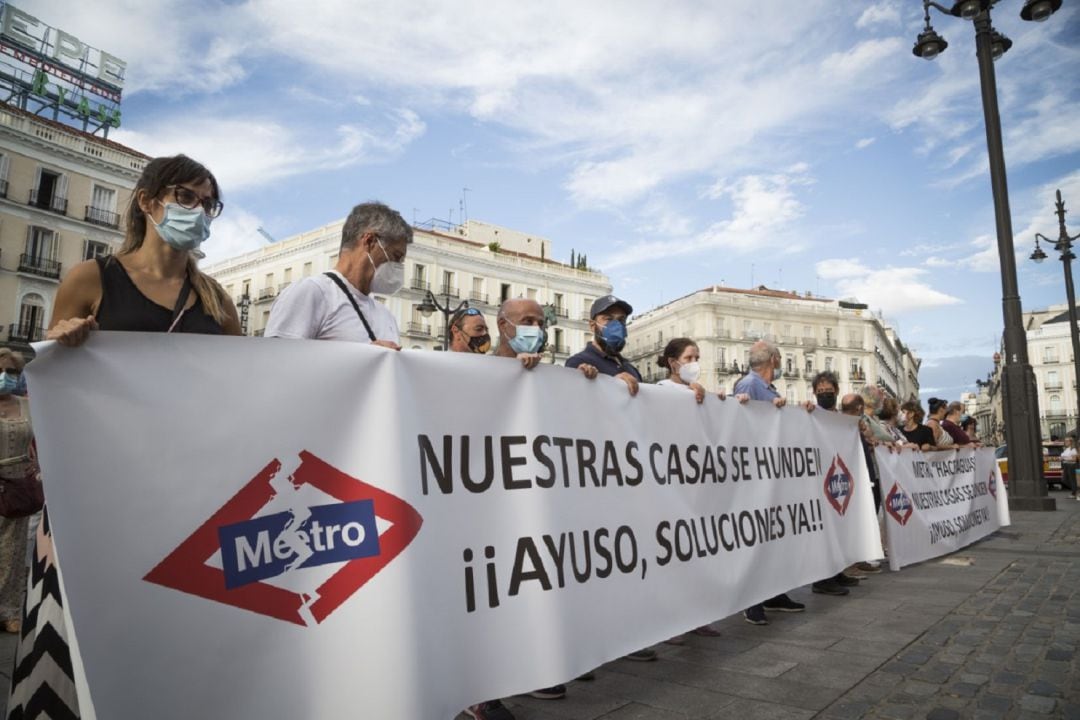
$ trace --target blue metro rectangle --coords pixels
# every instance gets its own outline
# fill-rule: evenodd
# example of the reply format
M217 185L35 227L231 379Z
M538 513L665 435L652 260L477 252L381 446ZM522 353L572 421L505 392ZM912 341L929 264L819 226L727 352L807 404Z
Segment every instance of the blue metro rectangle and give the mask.
M220 527L218 533L227 588L231 589L283 574L295 564L300 552L312 554L297 567L306 568L365 557L377 556L380 552L373 500L364 500L311 507L309 517L297 528L291 527L295 519L291 510Z

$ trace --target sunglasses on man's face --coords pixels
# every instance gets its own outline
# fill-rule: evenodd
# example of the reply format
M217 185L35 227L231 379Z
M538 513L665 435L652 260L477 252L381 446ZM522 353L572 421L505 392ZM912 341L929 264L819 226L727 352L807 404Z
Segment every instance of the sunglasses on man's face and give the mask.
M470 307L456 313L451 323L451 327L459 327L464 318L470 316L480 316L482 315L481 311Z

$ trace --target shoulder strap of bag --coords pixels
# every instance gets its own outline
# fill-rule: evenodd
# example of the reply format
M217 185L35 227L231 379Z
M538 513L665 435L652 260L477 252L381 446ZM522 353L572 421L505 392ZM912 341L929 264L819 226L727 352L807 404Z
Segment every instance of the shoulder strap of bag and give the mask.
M332 280L343 292L354 308L366 330L371 342L376 342L376 337L360 307L351 293L337 274L330 272L323 273Z
M171 333L178 324L185 311L185 306L191 291L192 287L190 276L186 274L185 279L173 310L168 331L166 332Z

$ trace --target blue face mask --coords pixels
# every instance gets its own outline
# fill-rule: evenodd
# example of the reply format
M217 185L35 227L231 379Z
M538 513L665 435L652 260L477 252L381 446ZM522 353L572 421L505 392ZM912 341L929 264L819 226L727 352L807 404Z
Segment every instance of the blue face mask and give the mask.
M15 393L20 383L21 376L14 375L4 372L0 374L0 395L7 395Z
M18 381L14 393L16 395L23 396L27 396L27 385L26 378L25 374L19 374Z
M783 377L783 367L781 366L774 369L774 374L773 379L774 381L779 380Z
M546 340L546 333L542 328L535 326L515 326L515 336L509 339L509 345L516 353L536 353L542 348Z
M600 328L596 336L602 345L612 352L619 353L625 345L627 337L627 332L625 324L619 320L611 320Z
M165 213L160 224L154 223L155 228L162 239L169 245L179 251L193 251L198 249L199 245L210 236L210 219L200 206L190 210L174 203L164 203Z

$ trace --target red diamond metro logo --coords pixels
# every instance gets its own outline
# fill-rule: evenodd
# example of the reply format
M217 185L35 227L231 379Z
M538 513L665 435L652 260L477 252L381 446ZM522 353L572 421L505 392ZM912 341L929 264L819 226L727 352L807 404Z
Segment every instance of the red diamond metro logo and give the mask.
M220 509L144 577L145 581L299 625L308 625L301 611L306 610L319 624L398 556L418 535L423 519L413 507L399 498L340 471L305 450L300 453L301 462L289 480L298 488L307 484L343 502L369 500L373 502L375 516L393 525L378 536L379 554L368 557L359 557L346 562L316 589L317 599L312 603L309 596L262 582L254 582L228 590L224 571L206 563L220 549L219 528L252 519L274 499L276 493L270 482L282 466L277 459L272 461Z

